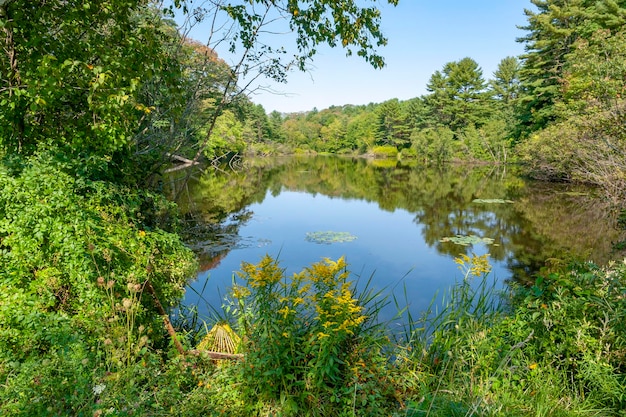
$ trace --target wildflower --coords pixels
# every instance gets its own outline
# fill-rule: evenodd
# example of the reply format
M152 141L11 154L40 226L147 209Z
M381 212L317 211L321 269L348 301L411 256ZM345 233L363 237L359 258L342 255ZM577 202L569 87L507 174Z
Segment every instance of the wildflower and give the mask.
M277 311L279 313L283 315L283 318L287 318L287 316L294 310L290 310L289 307L285 306Z
M311 287L311 284L309 283L303 286L299 289L298 290L298 294L301 295L302 295L310 291Z
M238 285L234 284L232 287L231 293L234 299L243 299L249 296L250 294L250 290L246 287Z
M464 270L463 269L467 263L470 263L470 257L465 254L460 254L458 258L454 258L454 262L458 264L460 269Z
M258 288L274 284L278 282L282 279L284 271L280 268L277 262L273 260L270 256L266 255L257 266L246 262L242 262L242 272L238 273L238 275L248 281L249 285L253 288Z
M94 394L95 395L99 395L106 389L106 385L104 384L99 384L94 386L93 386L92 390Z
M491 270L491 266L488 259L489 254L478 256L473 253L471 259L468 255L460 254L459 257L455 258L454 262L458 264L461 271L462 271L466 278L472 275L477 277L490 272Z
M473 255L472 260L472 264L471 273L475 276L480 276L483 274L488 274L491 270L491 266L488 259L489 255L488 253L480 256Z
M133 304L132 300L127 298L124 298L122 302L123 304L124 309L127 310L131 308Z
M533 363L531 364L527 367L531 370L533 370L537 368L538 366L538 364L537 363Z

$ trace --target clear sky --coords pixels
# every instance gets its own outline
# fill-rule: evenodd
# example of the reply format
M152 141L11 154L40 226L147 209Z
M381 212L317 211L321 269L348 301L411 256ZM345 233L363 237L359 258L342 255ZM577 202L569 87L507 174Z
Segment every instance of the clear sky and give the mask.
M426 85L431 75L437 70L441 70L445 63L470 57L480 65L485 79L490 79L501 59L507 56L517 56L523 53L523 45L515 41L526 33L516 27L526 24L524 9L533 7L529 0L400 0L399 5L395 7L379 1L382 17L382 29L390 43L377 51L385 57L386 65L383 69L375 70L357 56L347 57L341 48L322 47L314 58L312 70L306 73L294 72L290 74L287 84L273 84L268 81L262 82L282 94L263 92L251 96L252 101L263 106L266 111L294 112L328 108L332 105L380 103L393 98L404 100L426 94ZM191 36L202 41L199 29Z

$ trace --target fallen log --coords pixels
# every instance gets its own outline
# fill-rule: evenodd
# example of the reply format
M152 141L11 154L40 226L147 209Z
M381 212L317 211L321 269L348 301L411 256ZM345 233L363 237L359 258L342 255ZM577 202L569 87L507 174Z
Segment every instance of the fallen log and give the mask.
M164 171L166 173L175 171L187 168L199 164L199 162L197 161L186 158L179 155L173 154L169 154L168 152L167 156L171 159L175 161L181 162L182 164L169 168Z

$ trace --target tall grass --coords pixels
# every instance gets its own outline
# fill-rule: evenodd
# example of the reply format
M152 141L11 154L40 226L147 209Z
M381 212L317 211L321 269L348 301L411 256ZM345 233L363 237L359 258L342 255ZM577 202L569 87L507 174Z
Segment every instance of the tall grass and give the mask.
M624 306L624 266L611 270L602 270L590 264L578 264L538 280L532 288L514 287L508 294L499 291L485 269L476 274L485 262L475 257L456 259L465 274L463 281L451 288L444 298L441 310L434 311L407 327L411 332L406 338L408 342L401 351L402 367L407 379L402 385L414 388L407 393L407 415L418 416L520 416L619 415L624 406L624 333L621 319L626 312L617 309L618 305ZM468 279L473 275L479 281L472 286Z
M626 408L626 263L601 268L589 263L578 263L540 274L531 288L512 285L504 292L491 274L487 255L456 258L463 278L419 317L412 318L399 299L394 300L400 311L410 318L401 337L393 337L390 327L376 318L386 301L380 292L351 281L344 260L318 262L289 278L276 260L266 257L257 264L244 264L239 279L230 296L233 303L219 320L230 325L205 326L205 344L196 345L204 337L195 308L174 323L191 325L194 331L178 331L189 347L241 352L237 360L217 362L204 354L181 356L173 350L159 351L149 339L128 361L127 344L119 344L119 358L70 345L41 361L18 366L0 361L0 410L7 415L59 415L43 396L32 396L38 392L58 396L75 415L292 416L621 416ZM133 318L133 310L118 308L120 331L126 331ZM129 299L139 288L127 286ZM106 364L115 360L115 368Z

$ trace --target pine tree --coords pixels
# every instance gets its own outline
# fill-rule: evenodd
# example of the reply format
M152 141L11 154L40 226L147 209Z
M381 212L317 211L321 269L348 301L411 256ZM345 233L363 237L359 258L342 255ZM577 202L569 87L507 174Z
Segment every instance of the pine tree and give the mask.
M446 63L441 72L436 71L431 78L427 86L428 91L432 93L426 97L426 102L432 109L434 118L443 126L447 126L456 131L471 124L478 125L484 123L488 110L488 97L485 93L486 84L482 74L482 70L472 58L464 58L459 61Z
M524 86L524 93L521 97L523 109L521 115L521 122L529 132L545 127L549 122L557 119L554 104L562 98L562 88L563 72L570 54L577 39L590 39L594 32L601 28L616 29L622 27L626 22L626 1L606 0L530 0L537 10L525 9L528 24L519 28L530 32L517 40L524 43L526 52L521 58L523 63L520 76Z

